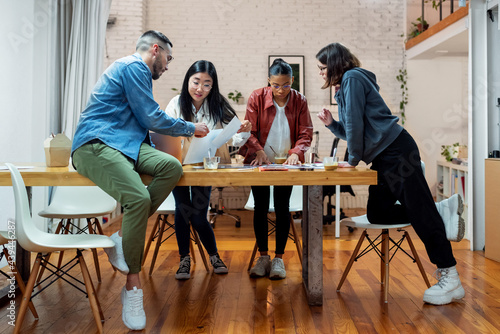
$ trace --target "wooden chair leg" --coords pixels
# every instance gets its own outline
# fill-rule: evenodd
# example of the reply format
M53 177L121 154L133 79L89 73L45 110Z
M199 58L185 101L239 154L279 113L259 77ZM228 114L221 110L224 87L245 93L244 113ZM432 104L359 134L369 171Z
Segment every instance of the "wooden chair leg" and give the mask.
M290 215L290 223L292 228L292 232L294 237L294 241L297 249L300 262L302 265L302 249L300 239L296 229L294 221L292 217L292 215Z
M62 263L64 254L64 251L60 251L59 256L57 267L58 269L61 268ZM62 226L65 226L65 228L63 232L64 234L68 234L69 232L70 225L71 221L71 219L67 219L66 224Z
M148 254L150 247L151 244L155 234L158 228L159 223L160 219L160 215L158 215L155 221L155 223L148 239L144 253L142 261L142 266L144 266L146 258Z
M382 254L382 258L381 263L383 266L382 275L382 279L381 281L384 286L384 300L386 304L388 301L389 279L389 267L390 261L389 246L390 239L389 241L389 230L385 228L382 232L382 248L381 250Z
M161 221L159 229L158 237L155 245L155 249L153 255L153 257L151 263L149 274L151 277L154 267L155 263L163 238L163 234L165 227L166 222L166 218L164 217Z
M14 330L14 334L20 333L22 325L31 297L35 283L42 261L42 254L38 253L36 258L23 295L22 301L19 309L16 321Z
M364 230L361 235L348 263L345 269L341 279L338 285L336 290L339 291L345 280L357 256L364 240L367 234L366 230Z
M201 242L197 233L191 225L191 232L195 241L195 244L197 244L199 252L207 272L209 272L209 268L205 252L204 251ZM194 249L192 252L194 259Z
M97 252L98 251L94 248L92 248L91 250L93 254L94 263L96 271L97 279L98 277L98 282L101 283L101 276L99 262ZM94 232L92 224L92 220L89 218L87 218L87 223L89 234L94 234Z
M96 295L94 287L93 287L89 272L82 254L79 251L78 257L80 264L81 269L89 301L99 333L103 333L103 328L102 323L104 319L103 313Z
M60 219L62 220L58 223L58 225L54 234L59 234L63 225L64 221L64 219ZM45 268L45 267L42 266L38 277L36 281L38 283L40 282L44 272ZM46 258L47 261L49 261L51 256L51 253L47 253Z
M404 234L408 243L416 263L425 282L428 288L432 287L431 286L422 264L408 232L404 230Z
M22 294L23 296L26 290L26 287L22 278L20 275L16 265L15 266L15 262L12 263L13 267L13 273L15 277L17 283ZM39 317L33 304L31 300L30 300L28 304L28 306L36 321L40 318ZM4 246L3 251L4 254L5 258L6 259L10 258L7 250Z
M253 250L252 253L250 260L249 265L247 270L249 271L252 267L254 260L255 259L258 248L257 242L256 242Z

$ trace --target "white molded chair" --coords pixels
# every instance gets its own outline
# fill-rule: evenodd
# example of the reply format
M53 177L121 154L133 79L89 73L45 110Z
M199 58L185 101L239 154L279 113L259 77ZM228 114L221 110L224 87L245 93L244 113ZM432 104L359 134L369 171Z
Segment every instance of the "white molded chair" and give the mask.
M61 219L56 229L55 234L59 233L64 234L73 233L72 230L77 234L84 233L104 235L98 217L109 214L115 210L117 202L100 188L96 186L89 186L67 187L63 186L54 188L53 198L49 206L44 210L38 213L40 217L55 219ZM101 282L100 268L96 249L92 249L98 282ZM88 225L82 228L71 221L75 219L86 219ZM64 252L60 252L57 267L60 268L62 261ZM44 271L43 267L36 282L40 281Z
M15 217L16 226L15 230L17 241L26 251L37 253L31 273L29 277L18 313L15 326L14 333L19 333L30 301L40 267L45 267L53 273L36 286L42 284L54 275L58 278L68 273L64 271L66 267L72 268L71 263L76 261L80 266L84 282L79 281L72 275L67 275L66 281L72 280L85 286L86 290L86 294L89 300L97 328L99 333L103 332L102 322L104 321L104 316L99 302L82 253L81 249L102 248L109 248L114 247L114 243L109 237L102 235L78 234L80 235L60 235L48 233L40 230L33 222L30 213L29 204L24 182L17 168L11 164L6 163L11 175L15 201ZM43 254L58 251L67 251L69 250L76 250L76 256L69 262L60 268L60 270L45 260ZM53 283L55 279L47 284L47 286Z
M4 246L10 242L8 241L15 241L15 239L9 238L9 232L5 231L0 231L0 245L2 245L3 252L0 255L0 261L4 256L8 262L9 256L8 248ZM22 294L24 295L25 291L26 291L26 287L14 261L12 264L9 264L12 274L14 274L17 283ZM28 306L36 321L39 317L33 304L30 299ZM7 279L12 278L6 272L0 271ZM10 247L15 247L12 243ZM12 230L11 233L15 233ZM15 251L15 249L12 250ZM12 262L12 257L11 260Z
M337 290L339 292L354 262L371 251L375 251L380 258L381 262L381 283L384 288L384 300L387 304L388 299L389 281L389 266L390 262L399 249L414 261L417 265L424 280L427 286L430 287L430 284L409 234L404 228L408 228L412 225L407 222L401 222L401 224L371 224L366 215L354 217L344 218L339 222L348 227L350 231L356 228L364 229L340 280ZM398 241L394 241L390 236L390 230L400 232L404 233ZM381 230L380 234L373 240L369 238L368 230ZM412 255L401 248L402 243L406 239L410 248ZM361 247L366 237L369 243L360 253ZM425 166L422 161L422 169L425 175ZM389 253L394 249L392 255Z
M155 248L151 262L149 274L151 276L153 271L159 250L161 244L175 234L175 226L168 221L168 215L175 215L175 200L173 195L171 192L166 200L160 205L156 212L158 215L155 221L155 223L147 242L142 261L142 265L143 267L152 242L156 239ZM190 242L190 249L192 254L193 262L196 263L196 258L194 252L194 247L192 241L194 241L197 245L206 270L209 271L207 259L197 233L190 223L190 231L191 235ZM163 238L164 233L170 230L171 228L172 232Z
M303 186L293 186L292 191L290 198L289 208L290 214L290 222L292 231L289 237L296 245L300 262L302 263L302 249L299 236L298 235L292 215L293 212L298 212L302 211L303 203ZM244 207L247 210L254 211L255 204L252 192L251 191L247 202ZM274 203L274 186L270 186L270 195L269 212L275 212ZM257 242L255 242L254 248L249 263L248 270L250 270L255 259L258 248ZM268 236L275 232L275 222L268 217L268 223L270 226L268 232Z

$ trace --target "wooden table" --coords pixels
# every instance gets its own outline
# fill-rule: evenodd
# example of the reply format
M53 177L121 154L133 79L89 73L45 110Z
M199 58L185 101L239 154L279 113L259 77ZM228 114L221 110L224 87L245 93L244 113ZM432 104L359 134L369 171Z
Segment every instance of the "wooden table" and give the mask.
M310 305L322 305L323 299L323 249L322 245L323 235L323 206L322 185L336 185L337 194L340 194L340 185L367 185L376 184L376 172L365 168L341 168L334 171L327 171L320 169L312 171L302 171L294 169L287 171L268 171L262 172L257 169L225 169L213 170L195 169L191 167L184 167L184 174L177 185L186 186L210 186L217 187L263 185L304 185L302 237L303 247L303 267L302 276ZM95 185L90 180L79 174L71 167L46 167L44 163L16 163L15 166L35 166L30 169L20 169L30 197L32 186L84 186ZM17 252L19 268L24 277L28 277L30 265L29 254L21 249ZM11 186L11 180L9 170L0 170L0 186ZM336 236L338 237L340 215L336 214ZM146 185L151 177L144 175L143 180ZM336 196L336 206L340 208L339 196Z

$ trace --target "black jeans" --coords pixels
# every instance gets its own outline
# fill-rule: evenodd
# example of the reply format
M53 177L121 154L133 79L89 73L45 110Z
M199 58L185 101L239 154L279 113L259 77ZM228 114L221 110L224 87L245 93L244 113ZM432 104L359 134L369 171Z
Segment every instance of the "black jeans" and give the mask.
M207 219L207 215L209 204L211 191L211 187L191 186L178 186L173 189L173 193L176 205L174 218L176 235L180 257L190 254L189 244L190 236L190 221L199 236L201 241L209 255L217 254L217 249L215 237L213 230Z
M429 188L421 168L421 160L416 143L407 131L403 130L393 143L388 147L373 160L371 169L376 170L378 174L377 185L369 186L369 196L367 208L367 215L370 222L374 224L395 224L407 222L411 223L415 231L424 244L428 255L432 263L436 264L438 268L447 268L455 265L456 261L453 255L451 245L447 238L443 221L437 210ZM399 201L401 205L395 203Z
M292 190L292 186L274 186L274 204L276 216L276 231L275 235L276 245L276 254L284 254L290 228L290 220L289 203ZM255 205L254 210L254 230L259 252L263 252L268 251L268 228L267 215L269 211L270 195L270 186L253 186L251 187Z

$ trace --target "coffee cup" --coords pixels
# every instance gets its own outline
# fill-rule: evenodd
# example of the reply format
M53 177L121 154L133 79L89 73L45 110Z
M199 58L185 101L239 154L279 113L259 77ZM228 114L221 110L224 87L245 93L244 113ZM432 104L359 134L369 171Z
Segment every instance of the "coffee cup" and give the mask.
M329 171L332 170L336 170L338 167L338 157L325 157L323 160L324 169Z

